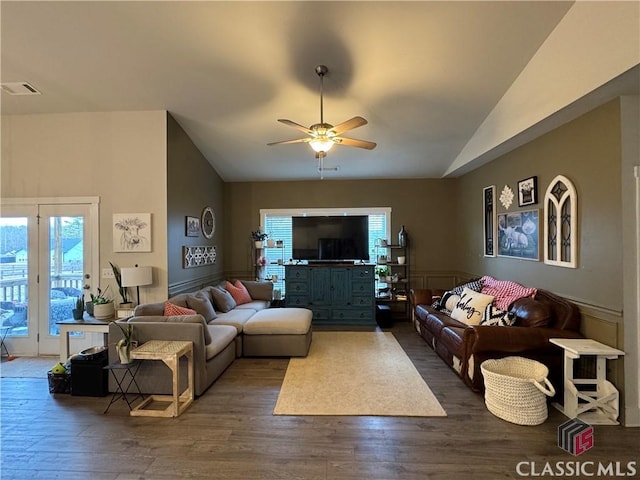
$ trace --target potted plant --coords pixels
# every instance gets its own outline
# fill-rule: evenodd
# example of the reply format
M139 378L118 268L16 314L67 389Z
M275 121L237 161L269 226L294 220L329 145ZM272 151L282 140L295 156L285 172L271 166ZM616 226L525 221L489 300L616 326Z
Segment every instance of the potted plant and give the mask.
M133 302L128 299L128 292L127 287L122 286L122 279L121 272L118 266L115 265L111 262L109 262L112 268L116 282L118 285L119 293L122 298L122 303L119 305L124 308L129 308L133 306Z
M85 307L84 299L83 296L79 296L76 300L76 306L72 311L73 316L74 320L82 320Z
M378 277L381 282L386 282L387 278L391 273L389 266L385 265L379 265L375 267L375 273Z
M113 323L122 331L123 337L116 344L116 350L118 354L121 364L126 364L131 363L130 352L133 347L137 346L137 342L133 341L133 335L134 331L133 326L131 323L126 322L126 325L124 327L117 321Z
M259 230L253 231L251 233L251 237L252 239L255 243L255 248L259 249L263 248L263 242L268 238L268 234L262 232L258 229Z
M114 306L112 300L106 297L106 293L109 287L107 287L103 293L99 287L97 289L97 295L90 294L92 300L94 312L94 317L97 319L104 319L113 318L115 311Z

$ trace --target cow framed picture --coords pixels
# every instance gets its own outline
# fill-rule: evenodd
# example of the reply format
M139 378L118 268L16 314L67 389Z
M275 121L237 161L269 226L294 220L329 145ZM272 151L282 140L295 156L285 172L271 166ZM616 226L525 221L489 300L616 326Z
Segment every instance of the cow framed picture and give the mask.
M498 256L511 257L528 260L539 260L539 209L525 210L519 212L498 214L498 246L497 250Z
M151 213L133 213L131 214L113 214L113 248L114 252L151 252Z

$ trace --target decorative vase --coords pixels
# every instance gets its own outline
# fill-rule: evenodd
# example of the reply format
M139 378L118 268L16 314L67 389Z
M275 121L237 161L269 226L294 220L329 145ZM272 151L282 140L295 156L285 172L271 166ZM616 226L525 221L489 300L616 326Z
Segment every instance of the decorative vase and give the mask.
M268 239L267 242L267 247L270 248L274 248L276 244L275 240L271 239Z
M407 241L407 233L406 233L404 225L402 225L398 235L398 238L399 246L404 247L406 247Z
M127 364L131 362L130 354L131 346L129 343L124 342L124 339L122 339L117 342L116 347L117 352L121 363L123 364Z
M94 317L101 320L108 319L114 317L115 311L113 302L109 302L105 304L94 304Z
M283 248L284 245L283 240L277 240L276 243L276 247L279 248Z
M255 241L255 248L258 249L262 249L263 247L263 242L261 241Z
M83 318L83 316L84 310L80 309L72 309L72 312L74 320L82 320Z
M85 304L85 308L88 315L93 316L94 316L94 306L93 302L86 302Z

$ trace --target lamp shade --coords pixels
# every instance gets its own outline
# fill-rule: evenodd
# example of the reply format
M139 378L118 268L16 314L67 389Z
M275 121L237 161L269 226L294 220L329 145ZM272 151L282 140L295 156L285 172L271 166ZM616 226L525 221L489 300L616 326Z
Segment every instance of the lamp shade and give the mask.
M121 270L121 281L123 287L134 287L146 285L150 285L152 282L152 267L123 267Z

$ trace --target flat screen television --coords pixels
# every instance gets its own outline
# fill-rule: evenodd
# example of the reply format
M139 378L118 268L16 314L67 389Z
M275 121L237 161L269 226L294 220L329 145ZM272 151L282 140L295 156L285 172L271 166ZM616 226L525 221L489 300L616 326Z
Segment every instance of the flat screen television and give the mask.
M322 216L292 217L292 255L294 260L323 261L331 262L357 260L369 261L368 240L368 216L362 215L360 216Z

